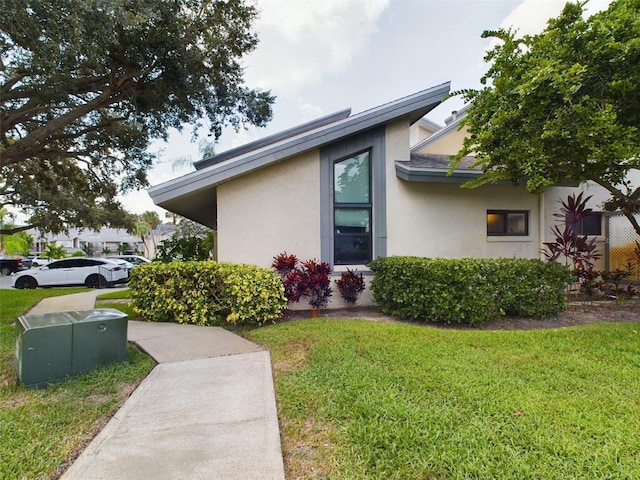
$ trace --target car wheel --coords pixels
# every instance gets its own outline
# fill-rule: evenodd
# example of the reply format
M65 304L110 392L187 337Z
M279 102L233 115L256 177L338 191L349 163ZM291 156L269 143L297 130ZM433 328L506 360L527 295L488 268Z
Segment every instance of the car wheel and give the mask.
M85 281L85 283L86 287L91 288L103 288L107 283L106 279L102 275L96 274L92 275L90 275Z
M22 277L21 277L16 280L15 287L19 289L33 289L37 288L38 284L36 279L32 277L28 276L24 276Z
M8 267L2 267L2 269L0 271L1 274L4 275L10 275L11 273L11 269Z

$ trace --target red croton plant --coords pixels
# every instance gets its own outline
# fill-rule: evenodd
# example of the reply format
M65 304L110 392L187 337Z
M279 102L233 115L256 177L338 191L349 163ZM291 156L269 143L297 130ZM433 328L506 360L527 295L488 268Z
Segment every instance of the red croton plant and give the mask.
M328 303L332 293L329 276L332 270L328 263L313 259L303 262L299 262L298 258L294 255L288 255L285 251L274 258L272 266L279 275L283 283L285 290L285 295L289 302L298 302L303 296L308 298L308 302L312 307L317 308L325 307Z

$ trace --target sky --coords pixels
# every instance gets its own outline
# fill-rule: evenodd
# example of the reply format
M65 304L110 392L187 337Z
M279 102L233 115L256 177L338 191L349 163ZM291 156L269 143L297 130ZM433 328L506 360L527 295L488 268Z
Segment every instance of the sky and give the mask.
M214 148L218 153L348 107L355 114L448 81L452 91L480 87L480 79L487 69L483 56L493 40L481 38L482 31L513 27L520 34L534 34L543 30L547 20L560 14L565 1L561 0L252 0L261 13L254 26L259 40L257 48L243 59L246 86L269 90L276 98L273 108L273 118L267 127L242 130L226 129ZM183 132L172 131L167 142L154 142L152 149L158 159L149 174L150 185L156 185L193 171L191 163L201 158L198 142L192 142L190 129L187 125ZM156 209L164 218L164 211L154 205L144 189L122 198L125 208L134 214ZM437 124L463 105L461 98L450 98L426 116ZM607 8L611 0L590 0L586 8L588 15ZM204 140L212 141L202 131Z

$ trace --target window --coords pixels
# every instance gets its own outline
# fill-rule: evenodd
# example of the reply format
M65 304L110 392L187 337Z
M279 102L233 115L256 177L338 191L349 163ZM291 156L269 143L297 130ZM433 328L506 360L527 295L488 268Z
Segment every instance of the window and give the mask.
M488 210L486 219L487 225L487 236L526 236L529 234L528 230L529 218L528 211L496 210Z
M592 235L597 236L602 235L602 213L588 213L580 220L575 224L576 230L576 234L581 235ZM570 225L570 219L566 217L566 222L569 227Z
M333 165L333 190L334 259L334 263L338 265L363 264L372 260L372 245L371 224L372 218L371 189L371 173L370 151L366 151L337 161Z

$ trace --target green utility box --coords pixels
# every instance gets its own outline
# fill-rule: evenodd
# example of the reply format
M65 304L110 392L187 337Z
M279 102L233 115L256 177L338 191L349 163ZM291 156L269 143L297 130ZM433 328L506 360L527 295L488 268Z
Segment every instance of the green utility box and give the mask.
M115 309L93 309L93 310L23 315L16 321L16 345L15 352L17 363L18 377L27 387L34 388L44 387L48 384L82 372L87 372L98 367L125 361L127 357L127 315Z
M98 367L126 361L127 357L127 315L118 310L105 308L85 311L66 312L72 323L72 374L88 372Z
M70 321L65 315L57 314L34 314L21 316L15 324L16 336L16 345L15 352L17 360L17 369L18 377L27 387L36 388L45 386L51 381L63 378L71 374L72 334L72 325Z

